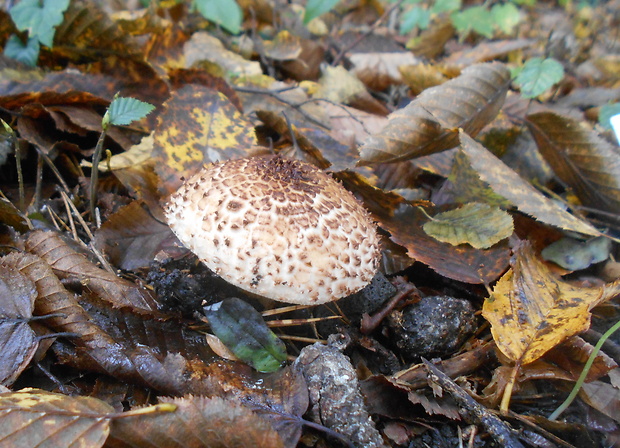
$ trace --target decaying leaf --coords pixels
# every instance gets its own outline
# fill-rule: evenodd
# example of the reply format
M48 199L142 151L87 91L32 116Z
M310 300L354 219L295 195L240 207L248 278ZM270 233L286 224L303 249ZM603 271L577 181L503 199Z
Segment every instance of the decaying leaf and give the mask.
M158 118L158 124L153 135L154 142L153 155L160 163L156 163L156 170L163 182L159 189L166 193L176 190L181 184L181 177L187 177L195 172L205 164L245 154L256 142L253 126L230 102L224 95L219 92L196 85L189 84L174 92L165 104L165 110Z
M176 239L168 226L154 218L153 214L143 202L135 201L122 208L111 216L96 233L94 242L96 247L107 256L114 265L126 270L133 270L150 265L158 252L167 245L172 245Z
M92 263L84 256L71 247L58 233L37 231L31 234L26 243L27 250L41 257L54 271L60 277L64 279L71 279L82 283L87 288L92 290L105 300L109 300L117 306L130 306L147 310L155 310L159 307L151 292L98 267Z
M141 414L137 412L132 416L116 419L112 423L109 439L106 447L147 446L158 448L245 447L279 448L285 446L281 438L267 420L257 415L238 401L214 397L210 398L204 397L189 396L181 398L163 398L160 402L175 406L176 410L172 412Z
M536 257L528 244L524 243L518 247L511 269L498 282L494 288L491 296L487 298L483 306L483 315L491 324L491 331L498 347L506 357L522 365L535 361L551 349L568 338L588 329L590 322L590 310L596 305L620 292L620 281L603 287L581 288L570 284L554 276L548 268Z
M498 278L504 271L509 262L510 254L507 243L502 242L489 249L482 250L466 245L455 246L439 241L425 233L421 226L427 219L418 208L406 205L401 207L390 217L380 217L380 226L391 233L390 239L396 243L406 248L409 256L414 260L423 262L442 275L460 281L473 284L482 283L490 283Z
M585 269L593 264L601 262L609 258L612 243L610 239L603 237L593 238L587 241L581 241L571 238L565 237L553 243L542 250L541 254L543 259L554 262L565 269L572 270L578 270Z
M501 210L482 203L468 203L457 209L437 214L423 226L425 232L431 236L441 241L456 245L467 243L478 249L486 249L511 235L514 229L512 219L509 214Z
M482 180L491 186L494 192L509 200L518 210L527 214L542 222L567 230L571 230L589 235L599 235L598 231L588 223L570 214L554 202L546 198L496 157L465 133L460 132L461 149L467 156L471 165L477 172Z
M543 112L527 116L526 122L536 141L538 148L559 178L573 189L581 201L587 206L614 213L620 211L620 151L585 125L573 119L550 112Z
M28 324L28 320L32 317L33 308L37 292L33 282L10 265L4 265L4 256L0 261L0 384L5 385L11 385L28 365L33 357L38 346L38 342L35 334Z
M475 135L495 117L502 105L507 92L510 76L506 67L499 63L473 65L465 69L459 77L435 87L426 90L407 106L391 115L387 124L382 131L369 137L360 149L361 163L393 162L422 156L449 149L458 145L457 128L462 128L471 135Z
M108 414L114 413L114 409L109 405L97 399L88 397L71 397L36 389L24 389L17 392L0 394L0 438L6 446L26 447L41 446L52 448L65 448L71 446L79 446L98 447L102 446L108 436L110 425Z

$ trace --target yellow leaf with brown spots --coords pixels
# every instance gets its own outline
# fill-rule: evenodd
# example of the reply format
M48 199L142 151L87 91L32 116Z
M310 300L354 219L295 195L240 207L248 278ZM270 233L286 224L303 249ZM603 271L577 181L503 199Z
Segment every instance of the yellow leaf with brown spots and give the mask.
M161 188L165 194L175 190L180 186L182 177L186 178L200 169L204 164L246 155L256 142L254 127L233 105L222 93L197 85L191 84L183 87L173 93L168 101L164 104L165 110L158 118L157 126L153 134L153 155L157 161L156 170L162 182Z
M535 255L528 243L522 243L516 250L511 269L498 281L491 295L484 303L482 314L491 324L492 335L500 351L510 359L523 365L535 361L548 351L569 338L588 329L590 324L591 309L598 304L620 293L620 280L602 287L583 288L566 282L553 274Z

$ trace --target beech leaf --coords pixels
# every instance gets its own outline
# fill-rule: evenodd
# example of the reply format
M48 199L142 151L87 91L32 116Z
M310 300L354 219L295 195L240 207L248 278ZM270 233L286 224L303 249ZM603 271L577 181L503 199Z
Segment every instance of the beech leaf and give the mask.
M540 221L560 228L590 235L599 235L599 231L588 223L572 215L563 209L557 204L544 196L489 151L465 133L461 131L461 149L467 156L471 165L477 172L481 179L488 184L495 192L508 200L516 206L518 210L531 216Z
M438 86L425 90L409 105L391 114L384 129L368 138L360 149L361 164L402 161L446 150L458 145L457 128L463 128L465 132L475 135L485 126L494 119L504 102L510 77L508 69L501 63L474 64L464 70L460 76Z
M526 123L533 135L539 150L559 178L573 189L584 205L614 213L620 211L620 151L583 124L573 119L550 112L542 112L526 116Z
M497 207L493 207L482 203L468 203L460 208L437 214L423 226L425 232L440 241L456 245L467 243L478 249L486 249L511 235L514 229L511 216Z
M4 446L27 447L64 448L74 446L101 447L105 441L109 432L110 421L106 416L115 412L111 406L97 399L89 397L71 397L36 389L24 389L17 392L0 394L0 438Z
M37 293L34 283L12 266L4 264L4 256L0 261L0 383L4 385L11 385L29 364L38 346L36 335L27 322L31 317Z
M202 396L189 396L181 398L161 398L162 404L174 405L177 409L173 412L164 412L141 414L137 408L133 416L127 416L113 421L107 446L115 447L136 446L148 446L154 448L217 447L239 447L280 448L285 446L280 437L267 420L257 415L239 402L216 397L209 398Z
M517 248L512 267L497 283L490 297L486 299L483 305L482 316L491 323L491 332L498 347L506 357L523 365L535 361L551 349L570 337L587 330L590 324L591 310L596 305L620 292L620 281L601 287L577 287L555 276L543 262L537 259L529 244L523 243Z

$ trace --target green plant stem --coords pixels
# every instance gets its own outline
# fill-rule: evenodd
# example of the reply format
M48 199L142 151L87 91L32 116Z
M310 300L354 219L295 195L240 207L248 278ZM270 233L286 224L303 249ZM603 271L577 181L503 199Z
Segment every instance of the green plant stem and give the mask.
M549 416L549 420L555 420L567 409L576 397L592 365L602 346L609 337L620 328L620 321L619 321L603 334L594 348L585 365L583 370L580 375L571 392L564 402Z
M18 180L19 202L19 207L22 212L25 212L25 194L23 174L21 162L21 151L19 143L15 134L12 131L11 135L11 139L14 146L17 174Z
M104 126L102 132L96 145L95 151L93 155L92 164L91 176L90 189L90 213L91 221L95 221L96 217L95 211L96 205L97 196L98 174L98 167L101 157L103 150L103 145L107 132L107 126Z

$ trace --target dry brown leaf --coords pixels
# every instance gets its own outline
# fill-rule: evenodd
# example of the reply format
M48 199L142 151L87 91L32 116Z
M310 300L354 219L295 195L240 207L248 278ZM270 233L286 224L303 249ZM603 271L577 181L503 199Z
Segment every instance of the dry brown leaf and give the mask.
M620 150L613 146L584 124L573 119L550 112L542 112L526 116L526 122L535 139L541 153L559 178L573 189L581 201L588 206L617 214L620 209Z
M193 34L189 41L185 42L184 51L186 67L188 68L202 61L209 61L220 65L225 72L238 76L248 77L262 75L262 70L259 62L253 61L249 61L238 54L230 51L226 49L220 40L206 32L199 31Z
M4 256L0 260L0 383L7 386L12 384L29 364L37 349L38 343L34 332L30 327L27 321L31 318L37 293L34 283L12 266L4 264Z
M155 448L249 447L277 448L286 446L278 434L266 420L258 416L239 402L216 397L211 398L190 396L184 398L162 399L160 402L177 406L174 412L144 414L137 414L113 420L108 441L105 446L117 448L132 446L147 446Z
M167 246L172 246L176 239L167 225L155 219L148 206L140 201L134 201L113 214L96 232L94 241L95 247L108 257L113 265L124 270L134 270L144 267L148 267L154 259L156 254Z
M596 381L583 384L579 394L580 398L593 408L601 412L617 422L620 422L620 389L602 381Z
M97 399L88 397L72 397L37 389L24 389L17 392L0 394L0 438L3 446L26 447L67 448L75 446L98 447L103 446L110 430L110 422L107 416L115 410L107 404Z
M83 255L78 253L63 240L60 234L52 232L34 231L26 241L26 247L28 251L39 256L48 263L60 278L74 280L79 282L102 298L117 306L130 306L141 309L150 310L158 310L158 304L150 291L100 268L93 264Z
M551 349L570 337L587 330L590 324L590 310L596 305L620 292L620 281L603 287L585 288L576 287L556 277L535 255L529 244L523 243L517 248L515 261L511 262L512 268L497 283L490 297L486 299L483 308L483 315L491 324L491 331L498 347L505 356L521 365L535 361Z
M499 63L473 65L465 69L459 77L425 91L406 107L390 115L388 123L382 131L369 137L360 149L361 163L394 162L419 157L449 149L458 145L458 137L457 128L463 128L465 132L475 135L496 116L504 101L510 79L510 73L504 65Z
M518 210L531 216L540 221L560 228L590 235L600 235L599 231L588 223L572 215L563 209L557 204L544 196L500 160L465 133L461 131L460 135L461 143L461 149L467 156L471 165L479 175L481 180L485 182L499 195L509 200Z
M370 89L381 91L394 84L398 84L402 82L402 77L399 71L400 65L411 65L419 62L417 58L410 52L403 51L400 48L399 51L389 52L374 52L363 53L359 52L350 54L349 59L354 66L351 72L355 75Z

